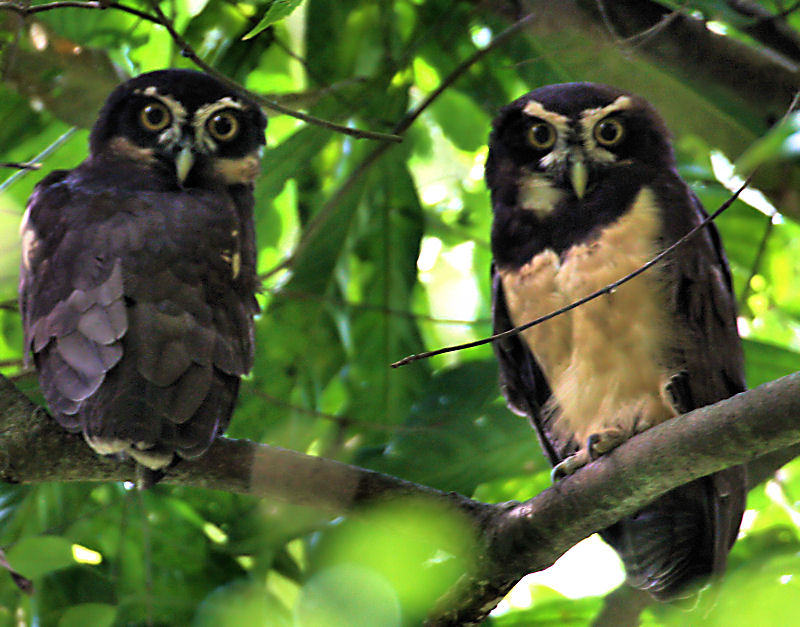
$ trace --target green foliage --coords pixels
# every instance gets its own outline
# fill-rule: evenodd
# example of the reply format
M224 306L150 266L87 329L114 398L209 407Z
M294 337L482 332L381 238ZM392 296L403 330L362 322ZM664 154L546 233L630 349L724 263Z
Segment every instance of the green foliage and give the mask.
M379 144L271 114L267 150L255 196L260 271L265 278L254 371L244 384L229 434L346 461L487 501L529 498L549 485L549 472L528 424L508 411L499 397L491 348L483 347L392 370L388 364L409 354L490 334L488 269L491 214L481 175L490 123L497 109L536 85L571 80L601 80L632 89L651 99L675 132L680 169L710 211L729 198L720 154L746 172L758 165L790 168L797 155L797 116L769 134L764 121L724 90L692 75L691 68L678 75L653 63L636 47L624 55L588 28L566 27L541 4L542 19L468 69L405 131L403 142L374 156ZM310 510L222 493L158 486L142 496L121 485L0 486L0 542L12 566L33 580L37 592L29 599L0 570L0 624L77 625L417 625L431 603L470 563L473 541L460 522L426 504L393 504L322 528ZM340 124L389 133L467 59L507 26L505 12L520 4L431 1L295 0L180 0L163 6L186 41L206 62L253 91ZM23 368L19 317L14 307L18 253L17 224L35 182L52 169L73 167L86 156L87 129L108 91L125 75L189 63L164 29L121 10L61 8L18 19L0 9L3 75L0 84L0 161L42 161L42 172L0 171L0 361L22 390L39 400L35 379ZM756 385L798 369L800 363L799 226L750 197L742 197L718 220L739 296L749 384ZM773 482L752 492L743 536L731 553L729 575L715 594L707 624L790 624L796 614L800 473L793 463ZM498 625L588 625L598 613L603 599L572 590L567 596L536 583L526 604L510 604L491 621ZM668 7L701 12L728 27L729 37L754 45L742 30L750 24L723 2L663 2ZM645 612L647 625L691 624L698 614L662 606ZM127 5L151 14L149 1L127 0ZM800 13L787 15L787 24L800 31ZM791 199L794 191L786 187L770 200Z
M244 41L250 39L263 31L276 22L288 16L300 5L302 0L273 0L269 5L264 15L256 26L243 37Z

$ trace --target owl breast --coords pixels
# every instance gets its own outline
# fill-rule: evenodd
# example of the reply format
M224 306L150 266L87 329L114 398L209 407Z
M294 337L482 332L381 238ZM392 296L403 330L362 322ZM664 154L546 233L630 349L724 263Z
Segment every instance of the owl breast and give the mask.
M559 438L583 447L589 435L608 428L617 428L630 436L676 415L665 394L665 387L673 373L666 366L664 356L673 334L666 308L667 301L656 270L652 269L613 291L551 320L522 332L524 339L540 364L551 388L553 401L559 408L553 427ZM658 251L659 214L651 190L642 188L628 212L602 230L593 241L572 246L562 259L551 249L538 253L524 267L500 270L510 315L515 326L530 321L577 300L632 272L651 259Z

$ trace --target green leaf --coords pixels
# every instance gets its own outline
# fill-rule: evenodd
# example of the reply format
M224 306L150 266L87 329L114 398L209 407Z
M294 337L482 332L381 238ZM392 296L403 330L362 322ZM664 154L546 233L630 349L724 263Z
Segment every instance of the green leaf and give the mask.
M463 514L441 504L424 498L417 497L396 500L371 507L327 531L314 548L311 558L316 574L302 590L299 604L300 618L311 617L312 621L300 620L300 625L383 625L400 627L397 610L402 607L405 624L420 624L434 602L454 584L462 574L473 566L476 548L473 527Z
M753 172L756 168L765 163L777 159L796 158L800 150L800 116L796 112L785 121L775 126L766 134L754 142L736 161L736 170L740 175L745 176Z
M486 143L488 126L490 121L488 117L475 103L472 99L462 92L453 90L447 90L438 98L430 108L431 113L448 137L458 148L468 151L475 151Z
M276 22L288 16L301 4L302 0L274 0L262 18L256 26L242 38L245 40L252 38Z
M751 339L744 339L743 344L745 355L747 382L751 388L794 372L800 370L800 353L783 347Z
M14 569L29 578L33 579L45 574L75 565L72 548L73 543L62 537L46 535L25 537L10 548L7 553L8 561Z
M255 581L239 579L212 592L199 606L191 627L233 627L267 625L278 627L290 627L291 623L286 608L266 590L263 584Z
M112 605L97 603L85 603L78 605L72 606L65 611L58 623L58 627L109 627L114 624L116 613L116 607Z
M424 389L403 426L384 448L363 451L356 463L427 485L468 494L480 483L503 477L517 476L546 466L534 432L526 421L511 413L498 398L497 369L494 359L471 362L437 373Z

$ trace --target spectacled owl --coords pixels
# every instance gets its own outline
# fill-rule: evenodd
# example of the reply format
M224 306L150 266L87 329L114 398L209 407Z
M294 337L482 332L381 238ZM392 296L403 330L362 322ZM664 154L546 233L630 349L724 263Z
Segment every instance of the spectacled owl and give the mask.
M241 376L249 372L254 359L253 317L259 310L254 296L257 286L253 209L253 182L259 172L266 120L258 105L208 75L188 70L162 70L138 76L117 87L108 97L89 136L89 157L73 170L52 172L34 188L21 226L22 258L19 292L26 353L32 355L44 396L56 420L70 432L80 432L99 454L129 456L156 476L177 457L191 459L203 454L230 422Z
M644 99L611 87L586 82L545 86L528 93L502 109L493 124L485 173L493 207L492 245L493 317L496 333L537 318L589 294L632 272L683 236L707 216L697 198L678 174L669 133L657 113ZM680 414L718 401L745 390L743 361L730 273L716 228L711 223L652 268L612 292L513 337L495 342L502 391L512 410L531 419L556 478L567 475L640 432ZM744 508L745 480L743 468L733 468L707 476L672 490L638 512L600 532L625 563L628 583L662 600L686 595L711 575L721 573L738 530Z

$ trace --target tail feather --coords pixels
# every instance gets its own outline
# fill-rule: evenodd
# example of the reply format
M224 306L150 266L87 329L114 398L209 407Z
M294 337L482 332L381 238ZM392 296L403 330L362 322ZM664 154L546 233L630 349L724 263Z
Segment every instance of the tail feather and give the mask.
M742 469L730 469L716 475L705 477L670 491L634 515L624 519L601 532L601 536L617 551L625 566L628 585L647 591L658 600L669 600L690 595L710 578L724 570L728 550L735 539L743 511L744 501ZM724 492L719 489L723 485L742 485L742 490ZM724 475L730 479L735 473L742 481L720 481L718 475Z

